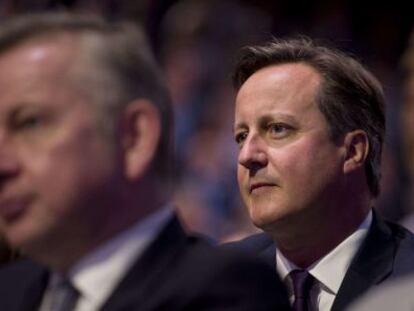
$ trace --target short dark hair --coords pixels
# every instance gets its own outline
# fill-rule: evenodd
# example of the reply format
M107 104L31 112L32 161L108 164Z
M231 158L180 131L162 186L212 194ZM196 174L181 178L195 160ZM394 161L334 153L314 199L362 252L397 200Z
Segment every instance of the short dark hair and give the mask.
M113 124L113 116L120 112L131 100L139 98L147 98L156 106L160 113L162 130L157 152L153 165L155 171L164 177L171 178L173 163L173 140L172 136L173 116L169 93L166 84L142 29L138 25L124 22L110 22L96 16L89 16L54 12L23 15L6 19L0 23L0 54L5 52L22 43L40 38L52 39L65 34L78 36L81 42L82 57L95 67L97 72L103 71L103 75L111 84L105 85L99 81L95 84L99 89L96 93L105 93L105 96L94 94L99 100L106 119L105 124ZM88 93L94 93L93 88L88 88Z
M365 171L370 192L374 197L378 196L380 191L381 165L382 148L385 135L385 101L381 84L363 65L350 56L336 49L317 43L306 37L284 39L274 39L264 45L256 46L249 46L244 48L233 72L233 85L238 90L249 77L257 71L268 66L289 63L301 63L311 66L320 74L322 81L316 97L319 108L329 124L332 138L336 140L353 130L360 129L366 132L369 142L369 151L365 167Z

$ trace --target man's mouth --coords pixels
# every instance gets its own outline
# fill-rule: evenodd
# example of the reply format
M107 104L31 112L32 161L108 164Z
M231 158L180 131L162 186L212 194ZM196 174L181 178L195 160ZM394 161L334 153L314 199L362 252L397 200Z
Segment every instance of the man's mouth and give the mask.
M10 223L17 219L26 209L28 205L28 200L26 199L8 199L4 200L0 200L0 216L4 221L6 223Z
M275 184L266 182L258 182L250 185L250 193L252 193L257 190L275 186Z

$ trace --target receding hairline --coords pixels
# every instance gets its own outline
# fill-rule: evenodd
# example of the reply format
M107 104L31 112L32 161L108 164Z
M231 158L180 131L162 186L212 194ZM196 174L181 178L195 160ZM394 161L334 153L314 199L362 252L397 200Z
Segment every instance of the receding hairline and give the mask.
M87 65L95 65L94 70L99 71L103 66L102 62L99 61L102 55L98 52L105 47L105 43L104 34L101 33L92 29L77 29L73 31L70 29L61 29L59 28L37 32L27 33L14 40L10 41L0 36L0 57L17 49L22 49L36 46L57 46L72 54L71 65L77 67L80 65L80 67ZM87 71L83 70L85 75Z
M71 33L83 33L89 31L94 32L109 33L113 31L116 26L112 24L109 25L105 20L96 16L74 14L68 13L58 13L50 14L44 13L42 14L27 14L9 18L0 23L0 51L4 48L6 49L29 39L32 38L56 34Z

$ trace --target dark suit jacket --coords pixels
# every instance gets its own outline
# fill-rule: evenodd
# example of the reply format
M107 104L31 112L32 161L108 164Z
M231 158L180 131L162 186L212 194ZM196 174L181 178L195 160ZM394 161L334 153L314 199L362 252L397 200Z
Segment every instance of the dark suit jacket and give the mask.
M212 247L200 238L190 237L184 233L178 221L174 218L138 260L103 306L102 311L129 311L138 310L142 311L207 310L247 310L289 310L289 306L286 293L281 282L267 265L238 253L225 252ZM27 311L36 310L40 303L48 280L48 270L33 261L26 259L3 267L0 271L0 311Z
M398 225L383 221L378 215L374 213L373 222L370 228L366 239L355 256L345 276L331 310L334 311L344 310L347 305L360 295L364 293L372 287L381 283L386 280L414 271L414 235L404 228ZM249 253L255 253L261 258L265 260L274 268L276 267L275 263L276 247L270 236L264 233L262 233L247 238L238 242L231 243L225 247L239 249Z
M4 238L2 234L0 234L0 265L8 263L19 258L19 252L16 250L11 248L7 243Z

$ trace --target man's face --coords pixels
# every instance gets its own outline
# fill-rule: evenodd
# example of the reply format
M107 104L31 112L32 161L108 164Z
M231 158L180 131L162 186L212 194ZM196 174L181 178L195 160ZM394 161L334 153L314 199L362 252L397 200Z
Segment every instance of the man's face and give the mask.
M18 46L0 55L0 220L6 237L13 246L21 247L29 253L44 251L45 247L50 250L61 247L68 243L93 236L102 219L109 216L105 213L113 203L111 195L115 190L119 174L114 147L101 132L95 107L91 102L90 97L83 94L74 86L71 70L75 67L74 60L75 51L78 45L73 38L63 38L52 41L36 41Z
M320 84L320 75L309 66L302 64L284 64L266 67L253 74L242 86L237 94L235 112L235 139L239 146L238 165L238 182L243 199L248 208L252 220L257 226L270 231L277 225L293 223L305 223L311 221L313 217L323 217L322 213L332 205L334 190L338 188L338 177L341 173L344 154L344 149L331 140L328 123L314 100Z

